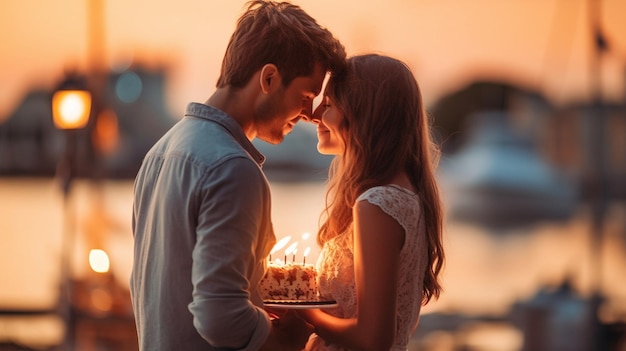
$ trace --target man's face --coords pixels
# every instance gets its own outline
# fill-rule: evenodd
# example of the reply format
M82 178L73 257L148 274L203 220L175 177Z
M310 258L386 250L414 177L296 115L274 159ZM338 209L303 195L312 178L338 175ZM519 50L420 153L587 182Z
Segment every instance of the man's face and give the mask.
M276 144L280 143L288 133L290 133L296 123L303 117L310 117L312 113L312 109L313 99L320 93L325 76L325 72L319 64L316 65L312 74L305 77L296 77L289 85L285 87L281 85L280 89L268 95L257 107L255 115L255 121L257 132L257 137L269 143Z

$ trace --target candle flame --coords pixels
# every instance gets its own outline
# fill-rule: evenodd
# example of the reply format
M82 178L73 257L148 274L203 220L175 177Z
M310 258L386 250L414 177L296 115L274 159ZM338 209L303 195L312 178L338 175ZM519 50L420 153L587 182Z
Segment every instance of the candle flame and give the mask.
M290 240L291 238L291 236L285 236L276 243L270 252L270 254L273 254L284 247Z
M307 240L309 238L311 234L308 232L304 232L302 235L302 239L305 240Z
M285 255L289 255L295 252L298 242L294 242L286 249L285 254Z
M310 254L311 249L310 247L306 247L306 249L305 249L303 254L305 258L307 255L308 257L309 252Z
M109 258L106 252L102 250L98 249L92 249L89 254L89 263L92 270L98 273L105 273L109 271L110 261L109 263Z

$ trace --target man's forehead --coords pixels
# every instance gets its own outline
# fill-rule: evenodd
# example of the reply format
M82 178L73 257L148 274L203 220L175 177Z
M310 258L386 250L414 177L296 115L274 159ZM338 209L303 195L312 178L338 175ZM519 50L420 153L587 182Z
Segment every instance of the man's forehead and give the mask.
M312 94L315 96L319 95L322 91L328 76L327 72L323 70L322 66L317 63L313 71L310 75L297 77L289 84L295 88L299 89L308 94Z
M325 71L321 64L317 63L315 66L313 72L310 76L311 80L310 92L316 96L323 92L323 87L327 78L329 72Z

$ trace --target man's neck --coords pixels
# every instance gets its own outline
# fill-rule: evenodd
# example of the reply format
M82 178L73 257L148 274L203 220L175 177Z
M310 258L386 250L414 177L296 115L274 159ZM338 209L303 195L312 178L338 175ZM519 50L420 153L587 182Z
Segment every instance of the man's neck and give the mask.
M235 89L228 87L223 88L218 88L209 98L205 103L205 104L216 108L224 112L234 119L238 123L249 140L253 140L256 136L256 128L253 119L253 113L254 95L252 95L250 90L245 87L241 89Z

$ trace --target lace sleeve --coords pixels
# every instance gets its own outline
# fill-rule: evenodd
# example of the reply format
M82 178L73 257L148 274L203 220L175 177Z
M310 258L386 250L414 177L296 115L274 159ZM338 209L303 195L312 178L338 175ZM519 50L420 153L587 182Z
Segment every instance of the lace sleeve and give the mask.
M356 201L367 201L372 204L377 206L397 221L403 228L407 232L411 232L415 227L417 223L413 223L412 219L417 218L419 214L419 201L417 201L417 195L411 193L407 190L400 189L393 186L381 186L370 188L358 197Z

